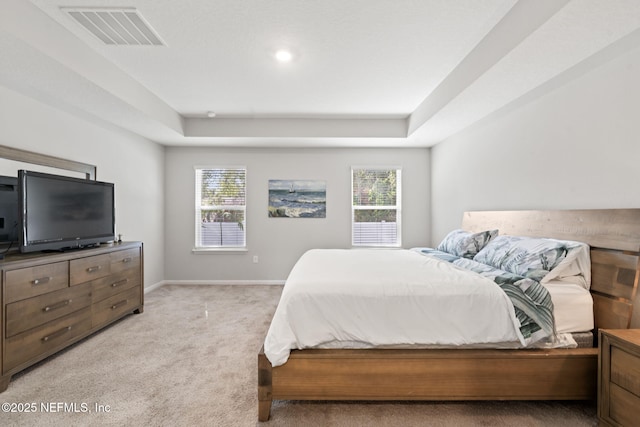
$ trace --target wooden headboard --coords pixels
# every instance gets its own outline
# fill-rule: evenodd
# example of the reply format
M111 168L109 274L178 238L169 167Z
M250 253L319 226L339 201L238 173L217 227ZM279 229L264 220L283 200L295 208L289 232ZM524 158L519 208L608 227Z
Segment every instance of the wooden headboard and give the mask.
M594 302L595 328L619 329L640 328L640 293L638 289L640 273L640 209L598 209L594 210L511 211L487 211L465 212L463 216L462 228L469 231L479 231L498 228L500 234L553 238L580 241L590 245L592 276L591 291Z

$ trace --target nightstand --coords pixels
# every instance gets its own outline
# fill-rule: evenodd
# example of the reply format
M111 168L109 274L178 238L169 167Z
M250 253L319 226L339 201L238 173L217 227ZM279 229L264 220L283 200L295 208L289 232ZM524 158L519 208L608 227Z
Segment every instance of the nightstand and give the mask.
M598 414L600 425L609 426L637 426L639 422L638 418L640 413L640 329L609 329L611 330L599 330L598 398Z

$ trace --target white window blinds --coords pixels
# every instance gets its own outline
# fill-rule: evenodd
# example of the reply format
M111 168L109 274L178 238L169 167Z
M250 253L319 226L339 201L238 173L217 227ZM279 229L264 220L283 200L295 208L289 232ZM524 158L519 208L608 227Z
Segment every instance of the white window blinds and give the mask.
M195 248L246 248L246 168L242 167L220 168L196 168L195 233Z
M401 170L397 168L352 168L352 245L357 246L401 246L401 193L400 189L401 177Z

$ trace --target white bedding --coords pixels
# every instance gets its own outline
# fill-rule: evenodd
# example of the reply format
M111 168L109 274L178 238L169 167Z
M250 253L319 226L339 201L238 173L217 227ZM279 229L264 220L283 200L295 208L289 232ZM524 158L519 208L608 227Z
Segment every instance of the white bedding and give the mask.
M577 284L569 284L565 281L551 281L543 284L549 292L553 301L556 332L560 334L562 333L585 332L590 331L594 328L593 309L593 300L590 292L581 285Z
M290 350L317 347L329 348L339 346L343 342L365 346L430 345L447 346L462 346L474 344L509 343L525 346L527 342L521 334L511 301L493 281L445 262L409 250L377 249L329 250L309 250L300 258L289 275L265 341L265 354L274 367L283 364L288 360Z

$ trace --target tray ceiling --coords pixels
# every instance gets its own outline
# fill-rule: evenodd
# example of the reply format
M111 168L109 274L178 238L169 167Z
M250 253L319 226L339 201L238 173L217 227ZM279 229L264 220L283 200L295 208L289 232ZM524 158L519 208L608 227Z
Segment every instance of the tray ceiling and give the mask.
M544 94L621 53L640 46L640 3L636 0L397 0L269 0L180 0L5 0L0 18L0 84L75 115L114 125L166 145L273 146L340 146L399 147L432 146L454 134ZM121 17L122 9L156 33L160 45L133 42ZM77 22L81 10L98 27L112 25L114 30L124 30L123 43L112 43ZM285 48L292 54L289 62L276 61L275 52Z

